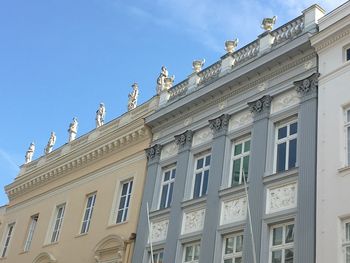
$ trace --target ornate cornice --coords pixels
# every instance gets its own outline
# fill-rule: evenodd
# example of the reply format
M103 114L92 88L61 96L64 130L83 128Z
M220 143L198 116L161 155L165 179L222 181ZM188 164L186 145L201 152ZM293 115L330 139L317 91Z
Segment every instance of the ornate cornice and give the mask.
M192 130L188 130L183 133L179 135L174 136L175 138L175 143L180 147L191 146L193 137L193 132Z
M159 158L161 154L161 151L163 146L159 144L155 144L155 145L146 149L145 149L148 161L155 159L156 157Z
M299 81L295 81L293 84L296 86L296 90L300 96L304 96L317 91L318 83L318 78L320 74L319 73L315 73L310 76L304 79Z
M255 115L265 112L269 111L271 106L272 97L270 95L266 95L261 98L257 100L252 102L248 102L248 106L250 107L251 112Z
M331 35L322 40L321 40L317 43L314 44L314 45L316 52L318 52L330 46L334 43L339 41L346 37L350 34L350 26L347 26L338 32L334 33ZM320 32L319 35L315 35L315 40L321 37Z
M228 114L222 114L222 115L214 119L209 120L209 127L214 131L212 132L217 133L224 130L226 131L228 128L230 117L230 115Z

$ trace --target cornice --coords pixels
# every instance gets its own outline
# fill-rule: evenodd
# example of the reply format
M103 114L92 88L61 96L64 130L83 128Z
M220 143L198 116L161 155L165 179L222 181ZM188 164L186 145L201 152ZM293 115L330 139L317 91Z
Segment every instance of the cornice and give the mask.
M333 33L327 35L327 33L322 31L317 35L315 35L312 39L312 44L315 48L316 52L319 52L323 50L337 42L342 39L350 35L350 26L349 24L340 30ZM331 28L327 28L326 31L331 30ZM336 27L336 31L338 28L340 27Z

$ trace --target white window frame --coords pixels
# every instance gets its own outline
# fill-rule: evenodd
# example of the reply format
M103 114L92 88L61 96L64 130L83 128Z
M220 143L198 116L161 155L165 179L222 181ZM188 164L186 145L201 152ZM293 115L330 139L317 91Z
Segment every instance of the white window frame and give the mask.
M349 147L349 143L350 143L348 139L348 130L350 127L350 119L348 122L348 118L347 116L350 111L350 107L348 107L344 109L344 126L345 148L345 159L344 157L345 162L345 166L350 166L350 155L349 151L350 151Z
M282 262L286 261L285 260L285 251L288 249L293 249L293 258L294 260L295 253L294 244L295 240L295 236L293 236L293 242L285 244L285 238L286 232L285 230L287 225L294 225L294 226L293 230L295 235L295 223L294 221L290 221L285 223L279 224L275 224L270 226L270 230L269 247L269 263L272 263L272 252L275 251L282 250ZM273 229L278 228L281 227L283 228L282 237L282 244L273 246Z
M188 243L183 246L183 254L182 263L199 263L199 259L199 258L198 259L198 260L194 260L194 253L193 254L192 260L190 261L185 261L186 253L186 248L189 247L193 247L193 253L195 250L195 247L198 246L199 246L199 255L197 256L200 257L200 242L195 242L191 243Z
M350 232L347 238L346 229L346 225L349 224L349 229L350 227L350 218L348 218L342 221L342 245L343 259L345 263L349 263L346 260L346 248L349 248L350 250Z
M343 47L344 61L345 63L350 61L350 58L348 61L347 56L347 52L349 51L350 53L350 44L347 45Z
M236 258L243 258L243 232L238 232L238 233L226 235L224 237L223 235L222 259L222 263L224 263L225 260L229 259L235 260L233 261L234 263ZM226 240L226 239L230 238L234 238L234 242L233 253L231 254L225 254ZM238 237L242 236L242 249L240 252L236 252L237 240Z
M250 141L250 148L251 150L251 138L250 136L242 139L234 140L232 144L230 162L230 168L229 183L229 187L235 186L234 185L232 181L233 177L234 161L240 159L241 159L241 163L239 181L238 185L239 185L243 183L243 176L242 178L243 172L243 161L244 157L249 156L249 161L250 163L250 150L249 151L245 153L243 152L244 148L243 148L242 149L242 153L236 156L234 156L234 150L236 145L241 144L244 146L244 144L248 141ZM248 169L248 174L249 172L249 168ZM248 178L248 175L245 176ZM249 163L248 164L249 167Z
M204 179L203 181L204 176L204 172L208 170L208 181L207 190L208 192L209 180L210 172L210 168L212 160L211 152L206 152L197 155L194 160L194 165L192 182L191 193L191 197L192 199L196 198L200 198L206 195L207 193L205 194L201 194L203 187ZM202 181L201 179L200 191L199 189L200 194L198 197L194 197L195 189L194 190L195 185L196 175L197 173L201 173ZM197 170L197 161L201 159L203 159L203 167ZM210 162L209 166L205 166L205 161L208 156L210 156Z
M30 222L27 234L27 237L24 246L24 252L26 252L30 250L31 245L34 234L38 220L39 216L39 214L35 214L30 217Z
M297 146L298 146L299 123L297 118L293 118L287 121L284 121L275 125L275 130L274 151L274 161L273 172L276 173L277 171L277 159L278 151L277 153L278 145L283 143L286 142L286 150L285 165L285 169L279 172L289 171L287 170L291 169L289 167L289 151L290 141L294 139L298 140L297 141ZM278 139L278 130L286 125L287 127L287 136L281 139ZM289 135L290 127L291 123L292 125L293 123L297 123L297 133L292 135ZM297 147L296 157L296 162L295 167L297 167L298 155L298 149Z
M161 253L163 254L162 262L164 262L164 249L159 249L161 250L157 250L153 252L153 257L156 256L156 261L153 262L153 263L157 263L159 262L159 258ZM148 255L150 255L149 259L149 263L152 263L152 259L151 257L152 257L151 253Z
M80 234L85 234L89 231L92 215L96 199L96 196L97 192L95 192L88 194L86 197L85 207L84 211L81 225L80 230ZM89 199L92 198L92 200L90 206L88 206L89 204Z
M129 179L131 180L128 180L121 182L120 187L120 191L119 198L117 203L115 220L114 223L116 224L120 224L126 222L128 218L130 205L131 203L131 196L133 188L134 183L133 179ZM120 205L120 202L121 200L124 196L122 192L124 184L128 184L127 188L127 192L126 192L124 205L121 209ZM118 222L118 215L120 210L123 210L122 214L122 218L120 222Z
M8 250L10 246L12 239L12 238L14 231L15 226L15 222L8 224L6 229L6 233L3 238L1 253L1 258L5 258L7 256Z
M160 185L160 192L158 204L158 209L164 209L170 207L171 203L171 202L169 203L170 194L169 196L170 189L170 185L173 184L173 188L174 187L176 176L176 166L171 166L162 170L162 173ZM165 207L161 208L161 199L162 201L163 188L165 185L169 185L167 192L166 198L166 202ZM170 172L170 175L169 180L165 181L167 182L164 181L166 172ZM171 178L174 170L175 170L175 177L173 178ZM172 200L172 195L171 198ZM174 188L173 189L174 191ZM173 193L172 194L173 196Z
M56 206L55 213L52 223L52 226L49 239L49 243L54 243L58 242L62 227L65 213L66 207L66 203L62 203L62 204ZM59 212L62 207L62 212L60 216L59 217ZM57 229L56 227L57 225Z

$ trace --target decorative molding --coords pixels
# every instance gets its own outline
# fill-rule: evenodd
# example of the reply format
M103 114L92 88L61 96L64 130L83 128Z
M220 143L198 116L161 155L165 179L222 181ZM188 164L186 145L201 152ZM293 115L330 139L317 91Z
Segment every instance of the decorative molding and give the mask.
M253 121L253 116L251 111L249 110L246 110L233 114L229 122L229 131L231 131L241 127L247 125L251 124Z
M185 234L194 232L202 230L203 228L205 216L205 208L195 211L188 212L184 212L183 223L182 230L182 234Z
M193 139L192 146L196 146L209 141L212 140L213 136L213 134L212 130L208 127L207 127L195 132L193 136Z
M192 117L189 117L185 119L183 123L185 127L191 124L192 122Z
M246 219L247 209L247 201L246 197L242 197L237 199L232 199L224 201L222 201L221 210L221 216L220 225L222 225L244 220Z
M255 115L259 114L263 112L269 111L270 109L272 98L271 96L267 95L266 95L261 98L257 100L252 102L248 102L248 106L250 107L251 112Z
M316 52L320 52L321 50L326 48L336 42L337 42L347 36L350 35L350 27L348 26L338 32L335 33L330 36L326 37L325 39L320 41L319 43L315 44L314 45ZM321 36L320 34L319 36Z
M292 90L287 91L280 94L274 97L274 98L271 105L271 113L275 113L280 111L291 106L299 104L300 100L300 98L297 93L296 90L292 89Z
M152 236L151 234L152 242L157 242L165 240L167 236L168 227L169 223L169 219L161 221L155 222L151 222Z
M146 154L148 161L153 160L155 158L160 156L161 154L162 148L163 146L159 144L155 144L155 145L146 149L145 148Z
M161 154L160 159L163 160L176 155L178 151L178 146L174 141L163 146L162 151L161 149Z
M183 133L179 135L174 136L175 138L175 143L180 147L185 147L186 145L190 146L192 143L193 136L193 132L192 130L188 130Z
M293 84L296 86L296 90L300 96L304 96L314 92L317 92L318 82L319 73L315 73L310 76L304 79L299 81L295 81Z
M275 188L267 189L266 211L266 214L268 214L296 207L297 205L297 184L295 183L294 183L286 185Z
M224 130L227 130L229 124L230 116L229 114L223 114L215 119L209 120L209 128L215 133L217 133Z

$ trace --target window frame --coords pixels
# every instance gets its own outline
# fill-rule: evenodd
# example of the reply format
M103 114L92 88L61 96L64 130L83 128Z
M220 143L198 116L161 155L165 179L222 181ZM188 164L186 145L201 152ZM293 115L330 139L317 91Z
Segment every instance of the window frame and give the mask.
M342 220L341 224L342 234L341 245L343 257L344 262L348 262L346 260L346 249L349 248L350 248L350 218L348 218L343 220ZM349 224L349 236L347 240L346 228L346 225Z
M238 232L236 233L225 235L223 237L223 243L222 241L223 246L222 247L221 262L224 263L225 260L230 259L237 260L235 259L240 257L243 261L243 245L244 233L242 232ZM225 254L226 243L226 239L228 239L229 238L234 238L234 242L233 253L229 254ZM237 238L238 237L242 237L241 241L242 243L242 249L240 252L236 252Z
M188 243L183 245L183 252L182 261L180 262L185 263L199 263L200 257L200 248L201 246L200 241L196 241L198 242L194 242ZM199 247L198 260L195 260L194 258L194 254L193 252L192 260L190 261L185 261L186 257L186 248L189 247L193 247L193 251L195 251L195 247L197 246Z
M173 192L172 193L170 203L169 201L169 197L170 197L169 193L170 191L170 187L168 187L167 192L166 199L165 203L166 202L164 207L161 207L162 202L163 188L166 185L173 185L173 189L174 191L174 186L176 178L176 165L172 165L162 168L161 175L159 196L158 200L158 204L157 206L159 210L164 209L165 209L171 206L172 199L173 195ZM167 172L170 171L170 176L168 181L167 179L167 182L164 181L166 172ZM172 178L173 171L175 174L174 178Z
M79 234L82 235L88 233L88 232L90 228L91 221L94 208L96 202L97 192L93 192L91 193L86 195L86 199L84 212L83 214L82 221L80 226L80 230ZM93 198L90 207L88 207L90 197L92 197ZM85 220L86 214L87 213L88 213L88 217L87 220ZM84 229L84 224L86 221L85 227Z
M153 262L154 263L159 263L159 255L162 254L162 260L161 262L163 263L164 261L164 249L160 249L153 252L153 258L154 260L154 256L158 255L157 256L156 260L158 260ZM152 263L152 256L150 252L149 255L149 263Z
M211 151L207 151L199 153L195 156L193 164L192 184L191 187L191 199L195 199L200 198L207 195L207 194L209 183L210 170L212 155ZM199 196L194 197L195 192L196 176L200 171L201 173L201 182L199 192ZM204 172L206 171L208 170L207 190L205 194L202 193L203 189L204 182L203 177L204 179ZM197 167L197 161L201 159L203 159L203 167L199 169L195 168ZM206 159L209 155L210 157L209 165L206 166L205 163Z
M8 253L9 248L11 244L12 238L14 234L15 224L15 222L13 222L8 224L7 225L6 231L4 234L2 242L1 251L1 256L0 258L6 258L6 257Z
M56 206L54 216L52 222L52 224L48 242L50 244L56 243L60 240L59 239L61 232L64 219L64 217L66 209L66 203L63 203ZM59 209L61 208L63 209L60 217L58 217L59 215ZM54 234L55 232L57 233L54 239ZM57 224L56 224L59 219L58 226ZM57 225L57 229L55 231L56 226Z
M38 223L39 217L39 213L35 214L30 217L30 222L27 233L27 237L26 237L23 249L24 252L28 252L30 249L31 245L34 235L35 230Z
M248 135L241 138L232 140L231 152L230 157L230 171L228 185L230 187L241 185L243 182L243 176L242 178L243 170L243 165L244 157L249 156L248 167L248 173L246 176L246 182L248 181L249 167L250 158L251 144L251 137L252 136ZM240 169L239 182L238 184L234 184L233 181L233 177L234 161L240 159L241 159L241 165ZM234 154L235 146L241 144L244 146L246 142L250 141L250 145L248 153L241 152L243 153L240 154L236 156L239 156L235 158ZM243 151L244 148L243 147L242 150Z
M350 107L346 107L343 112L344 118L343 117L344 122L343 122L345 142L345 156L344 160L345 166L350 166L350 136ZM349 121L348 118L348 112L349 114Z
M292 117L294 118L289 118L286 120L278 122L274 124L274 146L273 169L273 173L282 173L298 166L298 140L299 126L299 122L297 117ZM277 164L278 156L278 145L283 143L285 142L286 144L286 148L285 165L284 170L279 171L277 170L278 162ZM294 140L295 138L296 140L296 159L295 166L293 167L289 167L289 153L290 141ZM283 127L287 127L287 136L281 139L278 139L278 130ZM291 123L292 125L293 123L297 123L297 131L294 135L289 135Z
M116 208L115 209L115 215L114 224L121 224L128 221L129 211L130 208L132 191L134 186L134 182L133 178L130 178L130 179L120 182L119 195L119 196ZM128 184L126 195L125 194L126 197L123 208L120 208L121 202L120 204L122 197L123 199L123 186L126 184ZM123 210L122 218L120 222L118 222L118 215L120 210ZM131 183L131 188L130 186ZM126 215L125 213L126 210ZM130 192L129 190L130 188Z
M294 247L295 239L295 222L293 221L289 221L287 222L270 225L269 230L269 263L272 263L272 252L275 251L281 250L282 252L281 259L282 259L281 263L285 262L285 251L288 249L293 249L293 260L294 262L295 251ZM282 227L282 244L273 246L273 229L280 228L278 227ZM290 225L293 225L293 242L285 244L286 227Z

